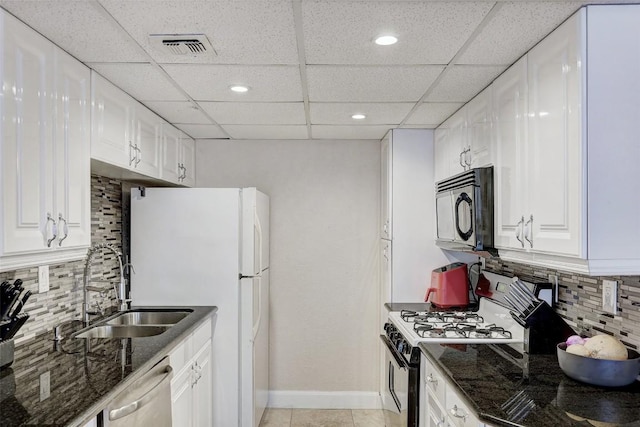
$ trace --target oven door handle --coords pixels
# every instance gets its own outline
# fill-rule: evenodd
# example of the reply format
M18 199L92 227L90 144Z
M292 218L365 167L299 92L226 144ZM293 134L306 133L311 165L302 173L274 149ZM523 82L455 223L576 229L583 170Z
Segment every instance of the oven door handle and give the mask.
M386 346L389 351L400 368L403 369L408 370L409 366L404 359L390 341L387 336L383 335L379 335L381 339Z

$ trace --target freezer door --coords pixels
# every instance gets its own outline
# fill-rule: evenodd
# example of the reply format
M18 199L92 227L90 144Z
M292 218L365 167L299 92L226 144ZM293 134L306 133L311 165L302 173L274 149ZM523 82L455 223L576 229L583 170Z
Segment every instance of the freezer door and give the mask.
M242 314L241 323L241 365L241 427L258 427L267 405L269 386L269 269L265 269L260 277L242 279L240 283L241 293L241 310Z
M247 277L256 277L261 275L262 271L269 267L269 198L265 194L258 191L254 188L242 188L242 224L241 233L242 237L241 260L241 275Z

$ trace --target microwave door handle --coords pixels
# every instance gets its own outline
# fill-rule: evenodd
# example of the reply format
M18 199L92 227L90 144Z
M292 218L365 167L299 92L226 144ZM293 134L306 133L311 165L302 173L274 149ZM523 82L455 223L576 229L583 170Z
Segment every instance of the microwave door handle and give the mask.
M466 241L470 238L473 233L473 215L472 200L467 194L463 192L458 197L455 204L454 211L456 232L458 233L459 237ZM469 204L470 224L470 228L466 231L461 231L460 224L459 205L464 202Z

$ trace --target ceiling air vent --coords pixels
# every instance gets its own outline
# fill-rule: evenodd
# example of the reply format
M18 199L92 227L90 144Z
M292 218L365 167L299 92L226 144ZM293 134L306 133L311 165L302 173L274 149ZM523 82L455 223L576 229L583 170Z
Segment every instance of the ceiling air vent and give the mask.
M151 34L149 37L152 44L165 53L173 55L188 55L192 56L209 55L217 55L206 35L202 34Z

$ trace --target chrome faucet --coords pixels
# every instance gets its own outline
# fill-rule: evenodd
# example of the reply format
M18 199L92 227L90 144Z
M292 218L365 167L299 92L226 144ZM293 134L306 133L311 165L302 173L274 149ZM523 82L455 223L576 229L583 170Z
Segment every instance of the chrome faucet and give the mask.
M119 277L118 288L114 283L113 286L119 305L119 310L123 311L128 309L128 304L131 300L126 298L126 286L123 268L122 255L120 251L113 245L106 243L101 243L95 245L88 250L87 257L85 263L83 282L83 321L88 324L90 315L98 314L102 314L102 309L98 304L98 312L89 310L89 291L99 292L103 295L110 290L100 287L91 285L90 275L91 265L95 255L100 251L105 250L112 252L117 258L119 270ZM133 267L129 264L127 265Z

